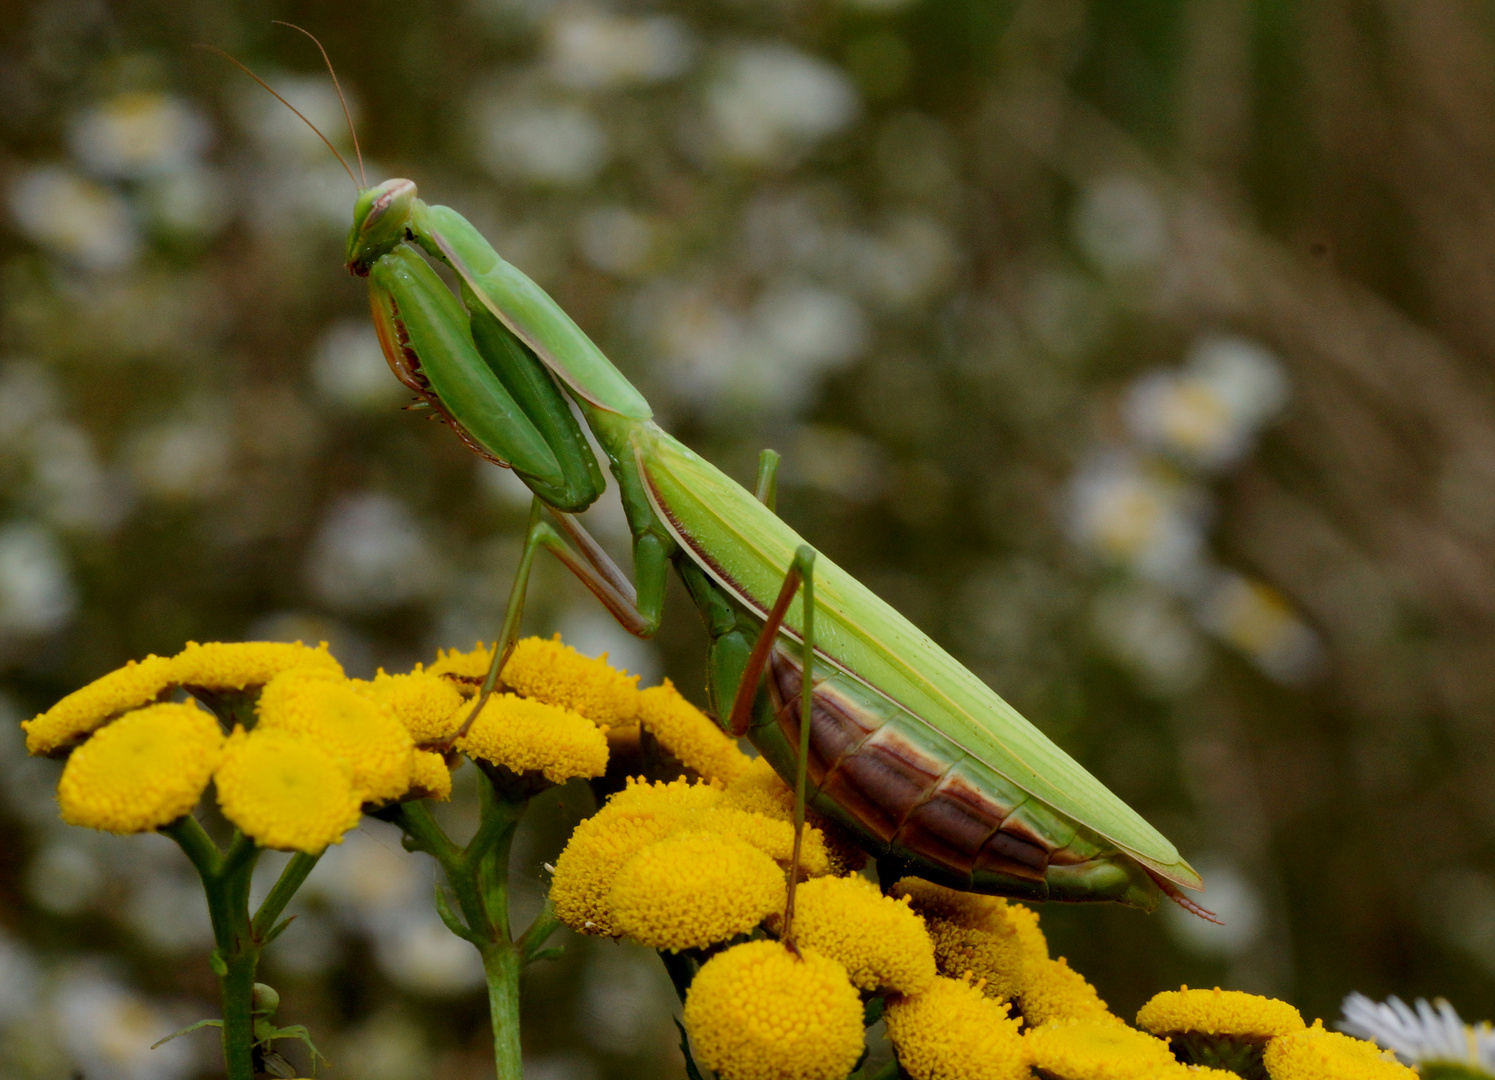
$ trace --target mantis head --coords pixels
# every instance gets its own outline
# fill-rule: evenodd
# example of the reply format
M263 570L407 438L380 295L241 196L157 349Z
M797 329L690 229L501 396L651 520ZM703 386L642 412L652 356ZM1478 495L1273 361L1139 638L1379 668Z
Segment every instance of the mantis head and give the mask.
M417 195L417 185L409 179L389 179L374 187L361 190L355 203L353 224L348 235L346 265L350 272L358 276L367 276L375 262L391 251L402 241Z

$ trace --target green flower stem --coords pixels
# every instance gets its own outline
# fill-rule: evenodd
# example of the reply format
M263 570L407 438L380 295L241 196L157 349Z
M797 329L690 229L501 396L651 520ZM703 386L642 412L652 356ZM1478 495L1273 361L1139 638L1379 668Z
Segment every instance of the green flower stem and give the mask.
M473 944L481 956L487 984L498 1080L520 1080L522 1074L519 977L524 964L534 957L557 924L548 907L517 941L512 938L508 913L509 865L514 835L529 801L525 793L500 794L492 784L480 784L480 824L468 846L460 848L446 836L423 801L401 803L389 816L405 831L407 848L427 852L440 864L462 919L443 907L443 917L450 929Z
M320 857L299 853L292 858L252 920L249 914L249 898L253 872L261 849L238 831L226 851L221 851L194 817L187 815L159 830L177 842L197 870L204 887L216 945L209 962L220 981L223 1021L222 1034L227 1080L254 1080L253 991L258 962L266 940L277 919Z
M298 852L291 859L254 916L252 924L256 940L264 942L289 902L321 857L320 853L315 855Z

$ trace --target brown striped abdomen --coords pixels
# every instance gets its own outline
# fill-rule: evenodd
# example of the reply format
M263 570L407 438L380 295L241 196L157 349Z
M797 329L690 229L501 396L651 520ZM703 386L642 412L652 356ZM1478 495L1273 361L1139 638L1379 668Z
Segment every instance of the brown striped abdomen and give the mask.
M969 888L995 883L1011 894L1047 894L1046 877L1050 866L1074 866L1102 853L1102 849L1078 833L1071 822L971 757L926 722L835 669L817 668L811 723L808 774L811 796L820 806L833 805L837 817L852 825L875 852L919 860L936 866L948 883ZM802 675L797 656L776 648L770 660L768 682L778 733L789 746L798 748Z

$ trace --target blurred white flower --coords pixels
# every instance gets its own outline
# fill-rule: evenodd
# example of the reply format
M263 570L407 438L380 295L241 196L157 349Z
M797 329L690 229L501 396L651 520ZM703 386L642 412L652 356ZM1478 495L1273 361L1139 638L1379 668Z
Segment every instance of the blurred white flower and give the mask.
M22 944L0 930L0 1025L30 1015L36 1006L41 980L37 963Z
M194 166L154 179L145 185L140 194L140 201L154 227L172 235L203 240L217 233L228 221L232 207L224 179L214 170L200 166Z
M214 941L212 926L201 884L196 877L180 868L158 867L152 873L138 876L120 913L139 939L148 945L167 953L198 953L212 946Z
M581 89L594 89L631 84L662 82L681 74L689 64L693 46L684 25L669 16L633 17L609 13L590 6L569 6L558 11L549 24L547 38L547 62L552 75L559 83Z
M136 259L142 243L129 203L109 189L59 166L44 166L23 171L10 185L10 208L21 232L37 243L89 270L111 270L127 266Z
M1167 246L1167 221L1161 200L1150 185L1134 175L1115 175L1092 182L1083 192L1075 212L1074 230L1081 249L1104 271L1118 273L1154 265L1162 259Z
M423 1080L431 1075L437 1058L429 1046L424 1028L405 1013L387 1007L341 1033L338 1042L328 1049L341 1069L363 1080Z
M1208 337L1196 345L1184 370L1173 372L1154 372L1135 382L1127 398L1125 413L1128 426L1138 439L1202 468L1219 468L1236 462L1248 451L1259 428L1285 405L1289 391L1280 365L1270 352L1254 343L1235 337Z
M1165 913L1166 926L1176 939L1191 951L1202 956L1222 957L1239 956L1257 943L1262 930L1263 906L1259 890L1241 870L1229 863L1206 860L1199 862L1199 871L1208 883L1207 905L1220 918L1222 925L1201 919L1177 905L1169 904Z
M203 497L221 489L228 477L233 445L227 416L213 415L214 409L204 409L204 416L167 421L144 428L132 436L125 453L134 480L146 494L164 500L183 500Z
M50 633L64 626L73 616L78 600L64 552L50 531L34 523L18 522L0 526L0 638Z
M1155 590L1134 584L1106 590L1096 597L1091 610L1091 624L1098 637L1111 653L1134 671L1149 690L1161 696L1175 696L1191 690L1204 675L1209 654L1204 642L1172 598Z
M655 231L648 219L623 207L614 206L594 209L582 215L577 226L577 241L580 252L590 264L605 272L617 275L632 275L645 267L654 247Z
M849 80L837 66L780 43L743 46L730 56L707 92L707 107L722 149L728 157L753 164L770 164L802 150L849 125L858 114L859 102Z
M1285 683L1298 683L1311 674L1320 658L1321 650L1317 636L1297 615L1290 603L1274 589L1231 572L1219 573L1201 599L1198 614L1201 624L1220 639L1242 651L1273 679Z
M43 909L58 915L74 915L88 907L97 896L104 883L106 875L98 857L96 845L84 839L64 833L49 842L34 855L25 873L25 886L30 899Z
M485 166L498 178L566 187L588 184L608 163L609 149L605 131L592 114L579 104L528 99L514 95L479 97L474 116L479 138L479 156Z
M78 1071L92 1080L171 1080L193 1074L200 1063L195 1041L190 1038L175 1039L153 1050L151 1045L180 1027L176 1020L146 997L91 969L81 968L64 977L53 996L51 1007L55 1026Z
M107 532L118 525L130 508L131 494L116 472L105 470L98 461L92 439L84 429L69 421L49 418L36 426L31 437L32 480L29 498L44 518L61 529L89 532Z
M862 310L854 301L837 291L803 282L777 282L760 296L753 313L753 322L775 363L786 368L803 370L812 375L844 365L856 356L866 345L868 330Z
M1475 1025L1466 1025L1449 1002L1440 998L1431 1004L1419 997L1411 1008L1394 995L1381 1004L1359 993L1350 993L1342 1003L1343 1020L1336 1024L1339 1029L1355 1037L1372 1041L1393 1052L1406 1064L1414 1067L1431 1064L1465 1066L1495 1075L1495 1029L1487 1020Z
M947 230L931 218L917 215L899 215L877 234L846 233L842 242L846 276L856 282L876 302L898 308L909 308L927 301L932 294L951 283L958 251Z
M59 398L59 391L52 371L39 363L29 360L12 360L0 368L0 446L9 451L15 451L24 445L37 423L55 415Z
M211 141L211 127L201 112L177 97L157 92L122 92L81 112L71 123L68 134L69 147L79 162L96 175L118 179L137 179L180 171L191 166Z
M283 161L286 152L295 154L305 161L332 157L326 145L310 127L270 94L246 91L239 99L242 118L271 160L277 160L280 168L293 172L301 167ZM321 131L324 136L347 157L351 151L351 142L341 103L331 82L324 75L296 75L272 71L262 75L268 83ZM355 125L360 121L357 97L344 85L350 114ZM341 174L341 167L332 162Z
M1126 566L1146 578L1186 592L1199 584L1203 570L1201 553L1206 505L1202 491L1184 484L1165 471L1129 453L1110 451L1091 456L1071 480L1069 492L1069 527L1076 542L1104 558Z
M484 975L480 956L470 943L454 935L441 921L432 907L428 896L423 896L421 902L386 920L373 939L375 956L380 967L389 978L409 991L434 996L460 995L484 984Z
M596 1048L612 1054L625 1055L636 1053L670 1031L669 1019L677 1000L663 971L648 951L636 945L623 944L615 946L593 947L589 950L581 1007L581 1026L585 1039Z
M728 406L792 414L808 401L823 375L848 363L865 347L869 331L861 307L842 293L797 279L770 284L747 314L729 308L707 288L697 285L661 284L640 295L638 317L672 369L671 389L679 396L705 406Z
M558 628L564 641L585 656L605 656L612 667L641 676L639 684L647 686L656 684L663 673L658 651L652 642L639 639L623 629L617 621L595 604L589 603L567 607Z
M423 528L401 502L386 495L369 493L342 498L331 508L312 542L306 574L314 593L335 608L359 612L384 610L427 597L439 587L441 577L436 549Z
M413 396L392 374L371 323L366 319L343 319L330 325L317 341L310 367L313 384L320 395L333 404L352 410L373 410L386 407Z

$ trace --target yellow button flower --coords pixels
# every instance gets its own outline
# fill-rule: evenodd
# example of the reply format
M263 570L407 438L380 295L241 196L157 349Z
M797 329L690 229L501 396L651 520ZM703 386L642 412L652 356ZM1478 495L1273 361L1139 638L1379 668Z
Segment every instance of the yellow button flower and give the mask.
M422 669L417 670L449 682L465 696L471 697L483 683L493 658L493 649L477 642L472 651L464 652L455 649L438 651L436 662Z
M438 753L416 749L412 759L409 789L405 794L407 798L423 798L438 801L450 800L452 789L452 778L443 756Z
M572 711L509 694L491 695L469 732L454 746L471 757L506 766L517 773L538 772L553 783L563 783L570 778L600 776L607 769L607 738L590 720Z
M159 828L194 809L221 758L224 738L216 718L192 704L163 703L135 710L96 733L70 756L58 786L58 799L65 822L120 833L135 833Z
M1283 1001L1237 991L1190 989L1184 987L1177 991L1161 992L1148 1001L1137 1014L1137 1025L1157 1036L1189 1032L1231 1036L1262 1041L1304 1029L1304 1022L1297 1008Z
M637 719L654 734L661 744L686 766L705 778L729 783L747 769L751 760L717 724L683 697L667 678L661 685L639 692L636 699Z
M756 941L738 945L710 959L698 972L688 992L683 1014L700 1065L719 1073L723 1080L844 1080L864 1049L861 1000L839 963L806 949L800 959L778 942Z
M916 1080L1029 1080L1028 1051L1016 1020L1008 1017L1008 1006L986 996L967 979L935 978L923 993L890 999L885 1012L886 1029L903 1070Z
M282 672L300 668L312 668L338 676L343 674L342 667L329 651L325 642L314 648L299 642L210 642L202 644L191 642L171 660L171 680L180 685L216 691L240 691L265 685Z
M821 877L802 883L796 892L793 934L796 946L808 947L844 965L854 985L863 990L890 989L907 995L922 992L935 980L934 946L921 918L911 910L908 902L886 897L868 879L856 877ZM777 929L781 919L770 919L770 929Z
M358 691L346 680L318 669L293 669L276 676L263 688L257 705L259 729L284 730L305 736L349 766L352 784L364 802L381 802L400 797L410 785L413 741L408 731L389 710Z
M792 822L740 810L724 805L700 811L693 827L738 837L759 848L787 868L792 858L794 830ZM801 871L810 877L820 876L831 872L831 858L824 834L806 823L801 845Z
M1272 1080L1416 1080L1417 1072L1398 1062L1390 1051L1383 1051L1374 1044L1324 1029L1320 1020L1312 1026L1296 1032L1275 1037L1268 1044L1263 1056L1266 1068Z
M249 734L239 727L229 738L215 779L220 807L227 818L262 847L318 853L359 823L361 796L351 783L348 766L309 738L288 730L259 728Z
M550 640L533 637L519 640L503 670L501 680L520 695L574 711L600 725L616 725L631 722L636 716L638 704L637 676L629 676L606 664L606 654L596 659L585 657L562 643L558 634Z
M772 912L781 911L787 898L784 873L770 857L742 840L705 833L682 833L648 845L622 866L614 881L607 901L616 925L624 934L651 948L674 951L705 947L750 931Z
M1166 1042L1120 1024L1070 1020L1059 1021L1028 1030L1024 1036L1033 1066L1055 1080L1188 1080L1187 1069L1176 1061Z
M1004 905L1004 913L1007 922L1014 930L1022 946L1025 962L1048 959L1050 954L1046 938L1040 927L1038 912L1024 904L1013 902L1009 902Z
M1112 1013L1093 986L1079 973L1070 968L1066 958L1044 959L1025 963L1017 1001L1026 1022L1032 1027L1063 1020L1085 1021L1114 1025L1124 1025L1123 1021Z
M915 878L905 878L896 883L892 895L908 897L915 911L921 914L933 943L935 960L940 973L953 979L970 972L982 982L986 996L1005 1001L1015 1000L1023 989L1026 961L1023 941L1007 916L1007 904L1000 898L961 893Z
M117 716L150 703L162 695L172 684L171 661L151 654L139 662L132 661L67 695L45 712L21 725L27 736L27 750L34 755L54 755L69 749Z
M759 757L752 760L727 783L725 805L785 821L792 820L794 799L794 793L780 778L766 758Z
M619 936L624 932L615 924L608 899L616 874L623 864L646 846L678 831L690 813L721 804L722 791L705 784L689 784L681 779L667 784L636 783L630 779L624 790L613 795L597 813L577 826L557 862L549 896L560 919L575 931L602 936Z
M403 723L417 744L439 743L456 732L466 717L463 695L451 682L424 671L390 675L381 670L371 682L354 680L355 687L386 707Z

